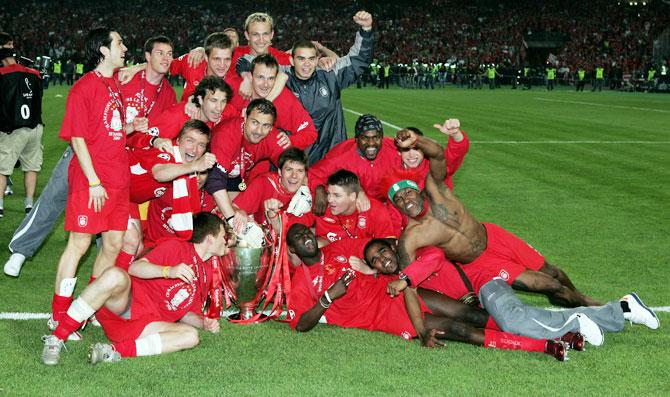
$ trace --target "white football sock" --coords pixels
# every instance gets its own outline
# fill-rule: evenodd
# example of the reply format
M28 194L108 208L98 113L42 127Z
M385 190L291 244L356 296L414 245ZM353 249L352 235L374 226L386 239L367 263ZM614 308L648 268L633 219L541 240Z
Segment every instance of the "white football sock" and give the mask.
M68 310L67 315L78 322L82 322L86 320L92 316L95 312L80 296L77 299L73 301Z
M139 356L145 356L156 355L161 354L162 350L162 343L160 335L157 333L155 334L151 334L136 340L135 342L136 346L136 354L139 358Z

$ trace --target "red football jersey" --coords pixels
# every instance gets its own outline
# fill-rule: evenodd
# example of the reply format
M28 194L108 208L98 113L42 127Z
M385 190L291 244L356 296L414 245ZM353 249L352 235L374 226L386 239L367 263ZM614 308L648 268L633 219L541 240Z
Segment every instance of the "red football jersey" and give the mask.
M356 273L356 278L349 284L346 294L333 302L322 316L326 323L346 328L357 328L394 334L409 340L417 335L406 312L403 295L392 298L386 292L387 284L396 277L386 276L375 277ZM362 251L362 247L354 247L358 244L364 245L368 240L342 240L322 248L322 261L311 266L302 265L295 272L292 279L292 287L289 299L289 311L290 327L295 328L303 314L317 304L319 299L330 286L343 276L345 272L351 268L348 261L349 256ZM427 311L421 300L423 312Z
M195 275L193 282L187 283L179 279L166 279L160 278L148 279L132 278L132 301L131 312L134 317L140 314L135 311L156 315L166 322L176 322L189 312L201 315L212 280L212 271L211 259L204 263L196 251L193 243L179 240L170 240L161 243L145 256L148 261L159 266L176 266L182 263L188 265Z
M123 97L125 108L125 123L131 123L137 117L145 117L150 118L160 115L163 111L176 103L176 95L174 90L167 79L164 77L158 85L153 85L146 80L144 71L136 74L131 81L124 85L121 85L121 92Z
M151 148L152 149L137 149L128 151L131 175L130 198L131 202L139 204L164 195L167 189L171 186L171 182L159 182L153 177L152 170L155 165L162 164L172 164L176 163L172 154L161 152L160 150Z
M280 182L280 177L276 171L266 173L261 175L250 182L246 190L237 195L233 202L237 206L248 214L253 216L255 222L260 224L266 222L264 210L264 202L271 198L279 200L283 205L282 209L285 210L290 202L294 194L287 191Z
M60 138L69 141L74 137L79 137L85 140L95 172L103 185L110 188L123 189L127 188L129 184L128 158L125 150L126 140L124 125L124 109L119 86L116 76L109 78L103 77L95 72L91 72L86 74L75 83L67 98L65 113L60 132ZM70 191L88 190L89 183L80 166L79 161L72 161L69 166L68 177Z

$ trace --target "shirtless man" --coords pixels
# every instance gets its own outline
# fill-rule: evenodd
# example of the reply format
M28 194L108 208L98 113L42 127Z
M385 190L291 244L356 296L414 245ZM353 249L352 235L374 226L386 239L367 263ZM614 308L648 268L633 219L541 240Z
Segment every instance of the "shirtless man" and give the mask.
M406 129L397 132L396 145L401 149L415 147L422 151L430 163L430 172L426 177L425 188L421 191L412 173L399 171L387 176L383 185L388 194L389 199L398 210L409 218L407 226L400 238L398 246L401 268L408 266L415 258L417 248L434 245L442 249L447 259L460 265L509 262L523 265L527 269L513 280L506 280L515 289L545 294L553 304L569 307L600 305L597 301L579 292L562 270L546 262L543 256L518 237L494 224L479 222L445 184L446 165L443 147L433 140ZM453 120L449 120L442 125L435 125L444 133L454 128Z

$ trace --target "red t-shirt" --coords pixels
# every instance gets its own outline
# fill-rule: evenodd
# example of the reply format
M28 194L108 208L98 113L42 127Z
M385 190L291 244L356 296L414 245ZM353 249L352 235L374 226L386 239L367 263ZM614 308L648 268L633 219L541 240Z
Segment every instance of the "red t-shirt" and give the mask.
M201 315L212 280L212 271L211 259L204 263L196 251L193 243L179 240L171 240L163 242L157 246L144 257L153 264L161 266L176 266L183 263L191 267L195 275L194 279L190 284L178 279L168 279L158 278L150 279L132 278L132 304L131 311L133 316L140 313L133 313L136 306L141 312L156 315L165 322L176 322L189 312Z
M309 169L309 181L310 189L313 193L317 185L327 185L327 178L336 171L340 169L346 169L356 174L366 194L382 202L387 201L386 192L380 192L378 187L383 177L398 166L399 155L392 140L384 140L375 160L371 161L364 157L358 150L355 139L351 138L335 146L328 154Z
M355 211L352 215L333 215L331 209L327 208L325 214L319 217L310 212L303 215L304 220L296 221L303 224L316 225L316 235L326 239L331 242L337 241L343 239L365 239L376 238L397 237L390 219L389 214L385 206L377 200L370 198L371 206L369 210L362 212Z
M231 178L235 178L241 175L244 179L253 167L261 160L269 159L272 163L277 164L279 156L284 149L277 142L277 137L278 131L274 129L262 140L257 144L253 144L247 141L243 134L244 120L241 116L233 119L229 119L217 125L212 132L213 137L211 143L211 152L216 155L218 164L226 171Z
M348 286L347 293L333 302L323 315L326 323L346 328L358 328L373 331L381 331L401 336L406 339L412 339L416 334L407 314L402 294L394 298L386 293L387 284L396 277L380 275L376 277L356 273L356 277ZM343 276L345 272L351 268L348 258L353 253L361 252L367 240L341 240L322 248L322 261L311 266L302 265L295 270L291 283L289 314L290 326L295 328L303 314L317 304L318 300L330 286ZM421 300L423 312L427 310Z
M172 154L162 152L157 149L151 148L149 149L137 149L128 151L131 178L130 197L131 202L140 204L155 198L163 196L168 188L171 186L171 182L158 182L154 177L152 173L152 169L155 165L162 164L174 164L175 160Z
M123 97L125 108L125 123L132 123L135 117L154 117L160 115L163 111L176 103L176 95L174 90L167 79L164 77L158 85L154 85L148 82L145 77L145 71L136 74L131 81L124 85L121 85L121 92Z
M238 207L254 217L254 221L258 223L263 223L266 221L264 209L264 202L269 199L273 198L279 200L283 205L282 210L286 209L294 194L289 192L281 185L279 176L277 172L268 172L259 176L249 183L247 189L239 194L232 202Z
M454 299L458 300L469 292L455 266L449 261L445 259L443 251L438 248L430 246L419 249L416 253L416 259L402 271L410 279L412 286L439 292Z
M129 185L128 157L125 149L126 139L124 128L124 110L119 86L116 76L109 78L99 76L94 72L90 72L81 77L71 89L67 99L65 113L60 132L60 138L67 141L74 137L83 138L87 146L95 172L102 184L106 187L116 189L126 189ZM71 161L68 172L69 191L88 190L89 182L84 174L78 161Z
M283 130L289 133L292 145L304 150L315 142L318 134L314 126L314 122L309 114L291 91L285 87L280 94L273 102L276 108L277 114L277 118L274 124L275 128ZM245 109L248 105L250 101L246 101L239 95L234 97L232 102L235 107L239 109ZM239 85L236 89L235 90L239 89Z

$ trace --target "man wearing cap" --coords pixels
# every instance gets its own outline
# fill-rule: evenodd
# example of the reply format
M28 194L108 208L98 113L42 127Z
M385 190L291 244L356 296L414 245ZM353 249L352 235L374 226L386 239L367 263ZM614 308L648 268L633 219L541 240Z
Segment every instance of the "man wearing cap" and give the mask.
M366 114L359 117L355 126L355 138L349 139L336 146L331 153L318 162L310 169L309 176L310 189L315 193L313 212L319 216L324 213L327 205L326 184L327 178L336 171L340 169L346 169L356 174L360 180L361 186L366 194L383 202L386 198L385 192L378 191L378 186L383 175L398 167L399 159L398 151L392 141L383 139L383 129L380 119L370 114Z
M397 171L384 177L380 187L387 192L389 199L398 210L409 218L408 223L399 240L398 247L401 268L403 269L416 259L416 252L420 247L435 246L441 249L448 260L461 265L513 263L523 266L526 270L514 278L502 271L499 277L516 289L541 293L546 295L553 304L570 307L600 305L597 301L579 292L562 270L546 262L543 256L520 238L492 223L480 223L442 182L447 172L443 150L437 142L408 130L400 130L397 135L396 143L400 148L415 147L421 150L430 161L430 171L425 181L425 187L422 192L416 182L415 174L405 171Z

